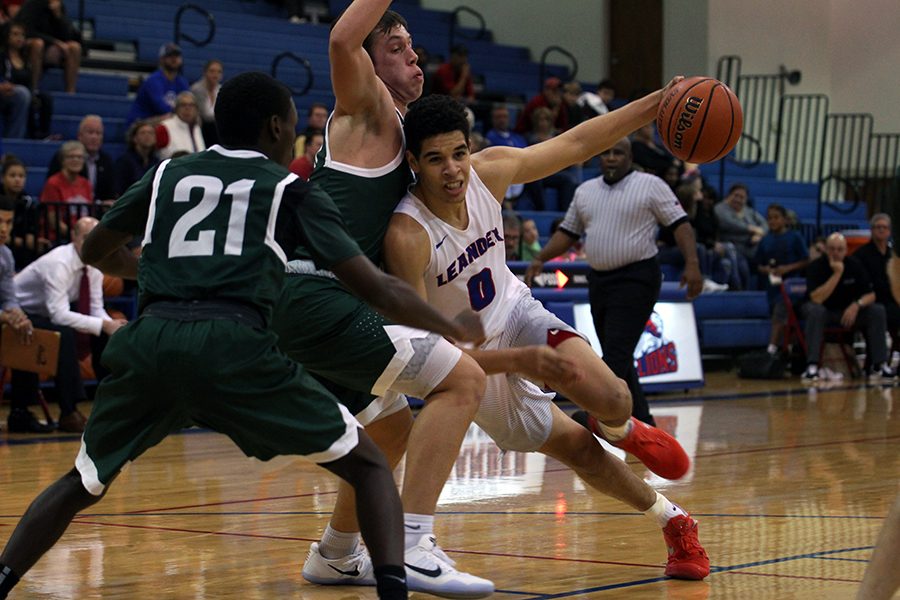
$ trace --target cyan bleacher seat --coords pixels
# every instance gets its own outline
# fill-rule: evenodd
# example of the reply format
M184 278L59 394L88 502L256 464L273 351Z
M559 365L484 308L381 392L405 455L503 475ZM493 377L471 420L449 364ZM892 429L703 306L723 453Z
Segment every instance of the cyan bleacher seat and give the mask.
M110 95L123 97L127 95L129 87L128 76L87 73L79 73L77 84L77 91L86 93ZM62 69L50 69L45 71L40 84L41 90L45 92L61 92L65 90L63 80Z
M25 192L36 198L39 198L45 181L47 177L47 166L32 166L28 165L27 170Z
M818 198L818 185L813 183L793 182L778 181L766 178L735 177L726 173L723 194L727 194L728 190L733 184L741 183L747 186L751 201L759 196L805 198ZM718 186L718 178L710 182L714 186Z

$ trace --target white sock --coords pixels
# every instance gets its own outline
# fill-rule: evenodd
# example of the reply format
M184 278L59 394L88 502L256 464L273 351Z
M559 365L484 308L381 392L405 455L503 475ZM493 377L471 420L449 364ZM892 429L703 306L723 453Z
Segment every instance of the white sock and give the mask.
M778 350L778 346L774 344L769 344L767 348L767 352L770 354L777 354Z
M658 523L660 527L664 528L670 519L679 515L687 516L686 512L678 506L670 501L660 493L656 492L657 497L655 502L644 514L653 519Z
M434 515L428 515L409 513L404 513L405 549L408 550L417 545L422 536L428 534L433 534Z
M360 532L351 532L347 533L338 531L332 528L329 524L323 534L319 546L319 551L322 556L326 558L332 559L344 557L350 555L357 549L360 538Z
M610 426L598 421L598 424L600 428L607 440L612 442L624 440L630 433L634 424L630 418L623 425L614 427Z

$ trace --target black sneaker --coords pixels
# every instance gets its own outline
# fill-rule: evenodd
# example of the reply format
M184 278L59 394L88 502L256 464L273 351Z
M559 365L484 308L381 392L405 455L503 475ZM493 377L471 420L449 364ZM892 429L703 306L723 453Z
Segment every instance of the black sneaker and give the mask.
M888 382L897 380L897 373L892 369L886 363L882 363L879 367L876 367L871 370L868 376L868 380L874 382Z
M35 416L28 410L19 408L20 409L13 409L10 413L7 420L8 428L11 433L49 433L55 430L55 424L45 424L37 420Z
M801 381L807 383L811 383L816 382L820 380L820 375L819 370L817 365L812 364L808 365L801 377Z

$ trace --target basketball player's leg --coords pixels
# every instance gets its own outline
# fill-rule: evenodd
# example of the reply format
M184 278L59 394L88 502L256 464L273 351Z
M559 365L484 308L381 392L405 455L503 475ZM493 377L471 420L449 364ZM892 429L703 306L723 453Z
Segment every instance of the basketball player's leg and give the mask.
M17 525L0 556L0 599L6 598L10 590L59 539L77 514L99 501L103 494L95 496L87 491L82 483L79 473L73 468L34 499Z
M345 481L341 481L329 526L334 533L329 532L329 537L335 538L319 544L320 550L325 558L334 559L351 554L356 548L355 537L341 534L352 534L360 531L357 516L357 503L353 487ZM365 430L372 442L380 449L392 470L398 465L406 450L406 444L414 421L408 405L404 409L365 425ZM345 545L340 542L346 540Z
M606 452L590 432L565 415L555 404L551 404L552 424L550 435L538 451L554 458L571 468L586 483L599 492L617 499L648 516L663 529L669 551L666 574L673 577L688 579L703 579L709 572L709 560L698 539L696 522L682 509L657 492L633 472L626 463Z
M576 380L547 381L547 385L588 411L590 424L597 434L634 455L656 474L669 479L677 479L684 476L690 465L689 458L680 445L671 435L631 417L631 397L626 383L616 376L607 364L573 328L548 311L532 297L520 301L520 306L511 316L506 328L511 334L511 345L518 346L546 343L574 362L583 375Z

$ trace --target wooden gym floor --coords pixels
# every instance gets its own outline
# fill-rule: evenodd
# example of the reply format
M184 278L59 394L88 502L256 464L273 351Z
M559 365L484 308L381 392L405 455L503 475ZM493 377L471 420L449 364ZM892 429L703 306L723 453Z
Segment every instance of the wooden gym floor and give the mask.
M897 491L900 472L900 388L867 386L854 381L828 388L806 389L797 382L746 382L727 374L711 373L703 390L652 398L659 423L677 435L695 462L685 479L672 483L650 476L640 463L631 466L699 520L701 539L710 555L714 571L705 582L673 581L663 576L666 549L660 532L648 518L585 487L567 468L540 455L500 454L490 440L474 428L470 433L440 502L437 525L438 541L463 569L494 580L498 599L574 598L685 599L825 599L853 598L883 519ZM299 572L308 548L326 522L335 495L336 483L327 473L299 459L280 458L265 464L247 459L224 437L210 432L192 430L168 439L125 471L102 502L77 518L57 546L29 573L11 597L40 599L143 598L342 599L375 598L374 588L325 588L305 583ZM0 544L4 543L32 497L71 467L79 445L78 435L10 435L5 430L6 406L0 412Z

